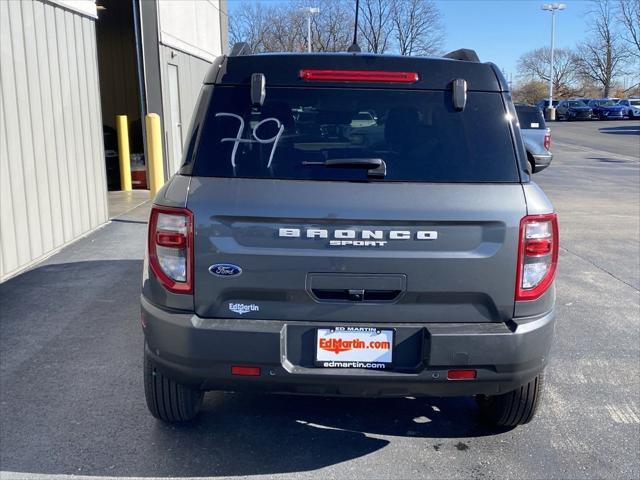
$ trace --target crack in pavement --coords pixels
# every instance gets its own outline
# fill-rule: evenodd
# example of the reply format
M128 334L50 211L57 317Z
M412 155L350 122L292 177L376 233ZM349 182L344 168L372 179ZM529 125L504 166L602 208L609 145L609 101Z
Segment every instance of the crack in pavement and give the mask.
M560 249L579 258L612 277L613 278L639 292L640 292L640 289L634 285L617 276L613 273L606 269L607 268L602 267L589 259L577 253L572 251L565 247L560 247Z

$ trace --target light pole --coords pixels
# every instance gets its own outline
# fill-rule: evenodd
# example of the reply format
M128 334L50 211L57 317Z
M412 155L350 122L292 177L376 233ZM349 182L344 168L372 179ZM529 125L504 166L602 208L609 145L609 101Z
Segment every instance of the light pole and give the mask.
M320 9L316 7L306 7L301 10L308 13L307 30L307 42L308 52L312 52L312 48L311 27L311 21L312 15L320 12Z
M567 5L560 3L555 3L551 4L542 4L542 10L551 12L551 40L550 63L549 86L549 103L547 109L547 120L555 120L555 109L553 106L553 87L554 65L554 55L555 33L555 15L556 11L564 10Z

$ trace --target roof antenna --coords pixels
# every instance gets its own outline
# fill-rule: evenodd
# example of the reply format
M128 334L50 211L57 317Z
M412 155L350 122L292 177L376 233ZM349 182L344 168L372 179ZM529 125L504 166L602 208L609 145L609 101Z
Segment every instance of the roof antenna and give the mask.
M359 7L359 0L356 0L355 22L354 29L353 43L349 46L347 51L350 52L356 53L357 52L361 52L361 50L357 42L358 21Z

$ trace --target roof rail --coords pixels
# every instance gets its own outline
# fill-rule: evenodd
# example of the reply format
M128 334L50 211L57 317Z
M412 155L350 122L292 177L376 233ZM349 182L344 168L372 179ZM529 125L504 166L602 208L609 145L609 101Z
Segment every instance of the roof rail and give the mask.
M459 49L448 53L443 56L445 58L464 61L475 62L480 62L479 58L477 54L474 50L470 49L466 49L462 48L464 49Z
M252 54L250 45L246 42L238 42L233 45L233 46L229 55L230 56L241 56L248 55Z

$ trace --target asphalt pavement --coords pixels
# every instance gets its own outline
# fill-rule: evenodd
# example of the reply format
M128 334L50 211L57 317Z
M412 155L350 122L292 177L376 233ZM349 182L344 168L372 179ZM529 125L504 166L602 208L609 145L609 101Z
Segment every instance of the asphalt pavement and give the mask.
M480 425L473 401L467 398L346 399L218 393L207 394L203 412L197 421L181 426L168 426L149 416L144 402L141 365L143 340L139 322L139 292L148 204L130 211L27 272L0 285L0 478L162 477L259 476L266 478L475 478L640 479L640 123L622 122L552 123L555 160L550 168L534 176L554 203L560 218L561 250L557 284L558 320L541 411L531 424L514 429L492 430Z

